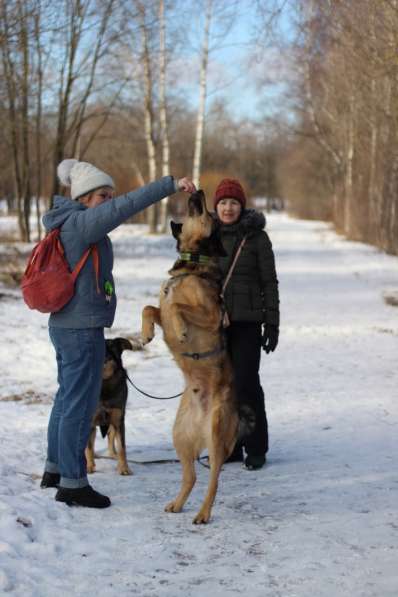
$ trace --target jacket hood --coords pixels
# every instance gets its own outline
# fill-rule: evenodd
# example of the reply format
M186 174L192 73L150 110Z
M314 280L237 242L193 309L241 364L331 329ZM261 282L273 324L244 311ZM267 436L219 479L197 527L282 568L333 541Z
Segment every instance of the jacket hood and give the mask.
M224 232L229 232L233 233L237 232L243 236L252 233L259 231L265 228L266 223L266 219L264 214L253 209L245 209L242 213L241 217L238 222L231 225L222 225L220 229Z
M65 221L69 218L71 214L81 210L87 209L85 206L78 202L62 196L54 196L53 208L48 211L42 218L43 224L47 230L52 230L63 225Z

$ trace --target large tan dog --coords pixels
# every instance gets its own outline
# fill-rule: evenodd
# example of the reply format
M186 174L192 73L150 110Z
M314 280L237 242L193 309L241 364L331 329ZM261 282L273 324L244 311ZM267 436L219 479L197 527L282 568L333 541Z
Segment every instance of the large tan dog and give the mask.
M164 508L169 512L180 512L196 481L195 461L204 449L208 450L210 465L210 477L207 495L193 522L197 524L208 522L216 494L219 474L223 463L233 450L238 430L238 417L232 383L232 371L224 342L222 330L222 307L220 299L220 276L217 264L217 257L225 254L218 235L218 224L207 210L203 191L197 191L188 199L188 215L183 224L171 223L180 257L169 272L171 278L162 285L160 293L160 307L146 306L142 314L142 338L144 343L150 342L154 335L154 323L163 328L164 339L184 375L186 385L177 414L173 430L174 445L181 462L183 470L182 484L178 496Z

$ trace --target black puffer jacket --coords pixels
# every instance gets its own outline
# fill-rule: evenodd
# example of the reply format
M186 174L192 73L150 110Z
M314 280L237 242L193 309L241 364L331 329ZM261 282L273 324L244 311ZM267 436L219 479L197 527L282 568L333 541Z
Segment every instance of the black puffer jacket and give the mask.
M263 214L251 209L244 211L239 221L231 225L222 225L221 232L221 239L228 256L220 259L219 263L224 280L226 276L236 251L243 237L246 236L246 242L240 254L225 292L225 301L230 321L242 321L261 322L279 325L279 297L274 255L269 237L263 229L265 225L265 218Z

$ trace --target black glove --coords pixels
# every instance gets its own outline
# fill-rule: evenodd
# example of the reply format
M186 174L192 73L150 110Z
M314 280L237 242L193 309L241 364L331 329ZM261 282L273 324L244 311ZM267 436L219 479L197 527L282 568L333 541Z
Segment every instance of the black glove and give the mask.
M263 328L262 339L262 347L267 354L274 351L277 346L278 342L279 334L279 327L275 325L269 324L264 324Z

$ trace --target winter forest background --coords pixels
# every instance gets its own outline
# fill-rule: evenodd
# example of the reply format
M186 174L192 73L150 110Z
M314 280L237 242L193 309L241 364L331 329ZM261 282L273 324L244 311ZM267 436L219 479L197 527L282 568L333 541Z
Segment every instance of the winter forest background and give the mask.
M398 312L398 0L0 0L0 372L0 594L24 597L137 595L141 597L230 597L250 592L250 597L397 597L398 540L396 455L398 450L397 366ZM267 212L267 229L274 247L280 289L282 323L278 351L262 357L260 373L266 397L271 443L266 468L247 472L237 462L224 466L212 522L207 526L190 524L208 482L208 469L197 465L198 481L182 515L165 515L164 506L175 495L181 475L172 442L172 426L178 402L150 400L130 387L126 415L126 443L133 476L118 476L114 460L107 458L106 442L97 433L98 469L91 483L113 499L103 517L84 508L68 508L53 499L55 491L40 489L48 419L57 385L56 365L48 334L48 317L23 305L19 283L29 252L43 231L39 220L59 188L55 173L58 162L71 156L92 162L113 176L120 194L166 174L192 177L210 199L219 180L227 175L241 179L252 205ZM176 256L175 242L167 230L168 217L183 218L187 195L166 200L110 233L114 249L118 304L115 322L107 337L138 337L143 306L157 303L159 288ZM148 349L124 352L123 363L137 386L155 395L172 396L184 385L159 331Z
M210 196L221 177L232 175L241 178L251 198L265 198L269 205L286 206L289 213L301 217L327 220L349 238L371 243L389 253L398 254L398 92L398 0L194 0L0 0L0 194L5 212L18 214L19 240L30 241L41 235L39 216L59 189L55 174L56 165L67 156L93 162L113 175L120 193L168 173L191 176ZM178 209L174 200L152 208L143 215L153 232L165 230L168 213Z

